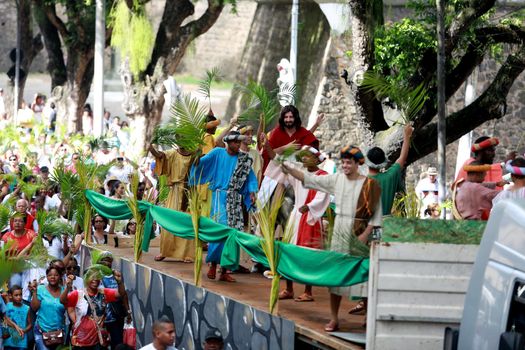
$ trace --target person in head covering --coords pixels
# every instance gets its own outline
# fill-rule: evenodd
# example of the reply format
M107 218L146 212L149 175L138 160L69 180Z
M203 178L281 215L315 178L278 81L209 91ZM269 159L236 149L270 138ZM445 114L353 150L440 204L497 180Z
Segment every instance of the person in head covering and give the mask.
M404 185L402 177L402 170L404 169L410 146L410 139L414 129L411 125L407 124L404 128L403 137L403 142L399 158L396 161L390 168L386 169L388 161L384 152L380 147L374 147L367 152L367 156L365 162L369 169L369 176L379 182L381 189L381 196L383 215L390 215L393 203L396 193L404 190Z
M245 140L241 141L241 151L247 153L252 159L252 168L257 178L259 185L262 179L262 169L263 161L262 157L259 152L256 148L250 147L253 144L254 130L253 126L249 125L243 125L245 126L240 126L238 130L240 134L246 136Z
M217 128L220 124L221 120L216 118L212 110L210 109L206 118L206 133L204 137L204 145L202 148L202 154L204 155L210 152L216 145L216 143L213 135L217 132Z
M456 219L479 220L487 220L492 206L492 201L500 191L494 188L497 186L502 186L506 183L503 180L498 183L484 183L486 173L491 170L491 164L483 164L481 161L475 161L465 165L463 168L467 175L466 179L462 179L453 184L453 214Z
M482 136L475 140L471 147L471 158L467 159L458 173L455 182L461 179L466 179L467 175L464 166L476 161L480 164L492 165L491 167L487 172L484 181L490 183L500 182L502 179L502 170L500 164L496 163L494 164L496 146L499 144L499 140L494 137ZM498 187L499 190L503 189Z
M351 235L355 235L361 242L367 243L374 228L381 226L382 213L381 204L381 189L378 182L374 179L360 175L358 168L365 163L365 159L360 149L354 146L347 146L341 149L340 155L342 163L342 171L332 175L317 176L291 167L285 162L282 166L283 170L302 182L305 187L335 195L336 215L330 250L342 253L350 253ZM350 291L349 287L330 288L331 321L325 325L325 331L330 332L338 330L339 326L338 312L341 299L343 295L359 295L366 291Z
M204 341L204 345L203 343L204 350L222 350L224 345L224 342L223 337L221 333L218 329L212 329L207 332Z
M188 203L185 190L185 184L193 157L191 153L179 148L166 151L159 151L150 144L150 151L156 159L155 172L158 176L166 175L167 179L167 184L170 188L165 207L179 211L186 211ZM189 263L193 262L195 257L194 240L189 240L178 237L163 229L161 231L160 254L155 257L155 261L162 261L166 258L172 258L178 261Z
M245 223L243 213L243 204L246 211L251 211L255 203L255 195L257 191L257 180L252 169L252 160L246 153L240 152L241 144L247 137L233 130L224 139L227 145L226 149L218 147L200 159L198 165L192 167L189 180L189 184L199 184L208 183L209 188L212 192L212 206L210 216L217 222L231 227L240 231L244 231ZM210 243L206 260L211 265L206 277L216 279L216 270L222 254L224 243ZM236 281L222 268L219 280L229 282Z
M422 218L428 217L426 214L427 208L431 205L439 203L439 183L437 177L438 173L437 168L430 166L427 171L421 175L423 176L417 184L415 188L416 194L423 204L421 210L420 214Z
M506 167L507 172L511 175L512 185L508 188L500 192L493 200L493 205L505 199L525 199L525 159L520 157L513 159L506 162Z
M273 159L276 155L266 141L264 146L272 160L266 169L265 176L275 180L281 184L286 186L291 185L294 191L294 207L290 215L289 223L293 226L294 233L290 243L302 246L318 249L323 249L324 244L322 232L322 218L330 202L330 197L328 193L305 188L301 181L290 175L283 173L279 165ZM302 150L298 152L297 157L309 174L320 176L329 174L318 167L325 160L325 156L316 149L310 146L303 146ZM293 282L286 279L286 289L279 292L279 299L290 299L294 298ZM313 301L312 290L312 286L306 285L304 293L294 300L298 302L306 302Z

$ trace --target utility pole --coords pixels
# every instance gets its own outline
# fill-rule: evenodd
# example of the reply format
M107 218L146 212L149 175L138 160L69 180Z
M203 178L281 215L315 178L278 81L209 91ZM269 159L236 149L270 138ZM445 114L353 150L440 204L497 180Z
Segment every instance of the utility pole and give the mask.
M437 28L438 42L437 65L437 78L438 96L437 100L438 114L438 163L439 173L438 177L439 181L439 203L443 203L445 201L446 191L446 110L445 87L445 26L444 22L445 0L436 0L437 10ZM442 208L442 218L446 219L446 209Z
M16 0L17 22L16 45L15 73L14 85L13 98L14 96L13 103L13 122L16 127L18 120L19 98L20 100L19 93L20 67L21 56L20 51L21 53L21 29L20 10L21 6L20 1Z
M293 0L292 6L291 17L291 35L290 58L290 63L292 68L294 83L296 83L297 75L297 54L298 28L299 6L299 0Z
M93 131L95 137L100 137L103 133L104 98L104 60L105 38L105 0L96 0L96 13L95 36L94 70L93 89L94 95L93 106L94 104L93 113Z

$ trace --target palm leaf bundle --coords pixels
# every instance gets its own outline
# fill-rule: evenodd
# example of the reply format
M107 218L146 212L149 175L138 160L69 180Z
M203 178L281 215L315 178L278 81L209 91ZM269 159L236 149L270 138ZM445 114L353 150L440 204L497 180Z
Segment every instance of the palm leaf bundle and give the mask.
M401 111L404 122L407 123L414 119L424 106L424 105L428 98L427 90L423 82L414 89L410 89L405 87L399 86L392 82L387 81L383 76L375 72L366 72L361 86L365 92L373 92L379 100L388 98L395 103L397 109Z
M201 282L202 254L203 250L201 241L199 238L199 222L201 207L201 201L199 187L197 186L192 186L187 189L188 207L191 217L193 227L194 231L195 247L194 275L194 282L196 286L200 287L202 283Z
M289 146L284 149L282 153L277 155L274 159L274 161L280 164L287 160L298 151L296 149L294 146Z
M221 82L223 78L220 71L218 67L214 67L210 70L206 70L206 77L200 81L199 82L199 87L198 91L209 101L209 106L211 110L211 86L214 80L216 82Z
M25 269L29 267L25 259L13 257L11 253L13 246L14 242L9 242L0 249L0 285L2 285L9 280L12 274L24 271Z
M11 210L9 206L2 204L0 204L0 230L1 230L8 225L11 215Z
M72 219L74 213L78 214L78 209L82 202L82 199L84 195L84 188L80 182L79 175L75 174L68 170L62 165L54 168L50 178L52 182L60 187L61 191L61 200L67 211L66 213L66 217L68 221Z
M104 265L100 264L92 264L84 273L84 280L87 281L91 280L96 279L100 280L103 277L112 275L113 273L112 269ZM96 261L93 257L92 255L92 261Z
M262 236L260 243L268 262L268 266L273 276L269 302L269 312L273 314L277 313L279 294L279 287L280 277L277 271L280 257L278 246L275 240L275 225L280 208L284 197L284 193L281 193L279 198L276 199L276 205L268 205L264 206L253 215L260 229L261 236ZM288 233L284 235L286 240L287 239L291 238L290 234ZM288 224L286 231L290 233L288 226Z
M163 205L168 198L170 188L168 185L167 175L162 175L159 177L158 188L158 194L157 201L159 205Z
M398 194L394 199L392 210L392 215L396 217L413 218L419 218L421 212L422 206L422 202L417 195L414 189L412 188L402 195Z
M241 95L241 104L244 110L239 116L239 121L246 122L255 121L259 122L261 118L264 119L264 127L271 127L279 113L280 107L277 96L277 91L270 92L267 90L260 84L250 79L246 85L236 85L234 88L234 93ZM259 130L262 132L266 130Z
M170 120L165 126L157 127L154 132L152 143L170 147L177 147L189 152L196 152L204 143L203 139L205 135L206 116L207 112L205 108L199 105L199 100L188 95L183 95L183 97L175 102L170 109L171 116Z
M142 252L142 244L144 236L144 227L145 215L139 211L139 202L137 198L137 193L139 182L139 174L135 172L131 177L130 188L132 190L128 194L126 200L127 205L132 215L136 222L136 230L134 240L134 258L137 263L140 260Z

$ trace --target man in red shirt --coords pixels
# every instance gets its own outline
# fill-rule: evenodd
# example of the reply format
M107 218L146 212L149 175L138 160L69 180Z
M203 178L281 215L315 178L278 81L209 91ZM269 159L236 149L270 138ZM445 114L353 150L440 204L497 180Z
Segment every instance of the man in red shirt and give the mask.
M29 204L27 200L23 199L19 199L16 203L15 208L16 212L21 213L19 214L24 214L26 218L25 227L26 229L31 230L38 232L38 224L34 216L28 211L29 207ZM10 226L11 230L14 230L14 221L13 217L10 221Z
M301 148L302 146L307 145L319 150L319 142L318 140L311 131L303 127L298 109L292 105L287 105L281 109L279 120L279 125L274 128L270 133L268 139L269 144L275 153L279 154L283 152L287 146L295 144L297 149ZM263 167L263 174L270 160L270 158L267 151L263 150L263 158L264 162ZM314 127L318 126L318 122Z

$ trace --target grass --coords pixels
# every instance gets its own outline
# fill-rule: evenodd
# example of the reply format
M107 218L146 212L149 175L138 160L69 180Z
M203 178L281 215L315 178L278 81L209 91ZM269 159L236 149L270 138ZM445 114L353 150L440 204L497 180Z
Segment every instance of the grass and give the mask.
M180 75L174 75L174 79L176 80L178 84L194 85L198 86L202 79L198 77L191 76L191 75L182 74ZM233 82L225 80L221 80L220 82L213 81L211 85L212 89L223 90L230 90L233 88L234 84Z

